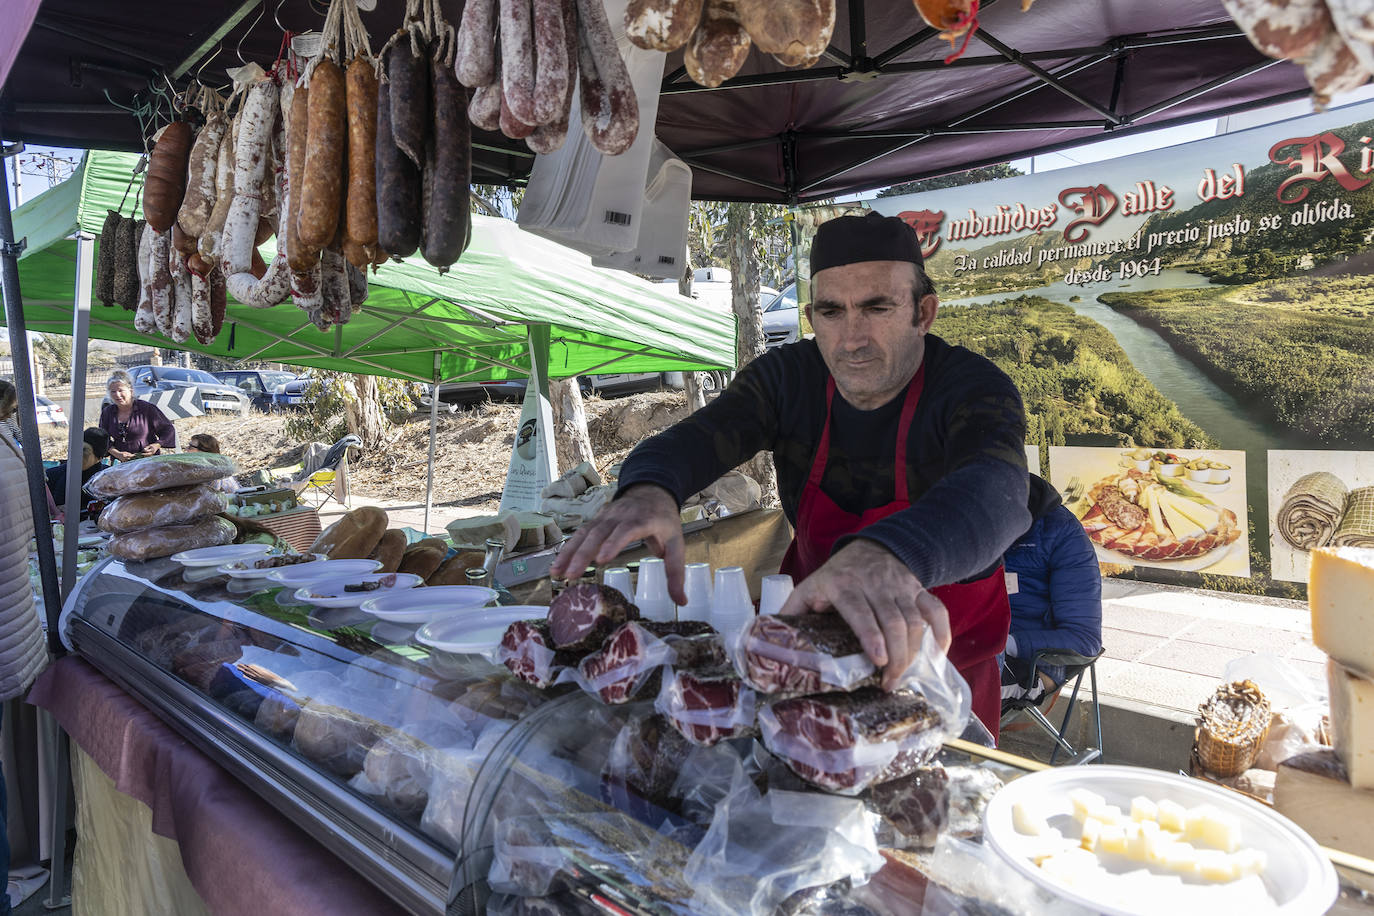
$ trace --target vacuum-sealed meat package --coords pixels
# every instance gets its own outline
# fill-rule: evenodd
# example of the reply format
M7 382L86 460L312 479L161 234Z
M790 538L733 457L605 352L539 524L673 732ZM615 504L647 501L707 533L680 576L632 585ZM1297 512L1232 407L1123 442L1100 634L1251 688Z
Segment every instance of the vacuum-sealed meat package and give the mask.
M746 628L737 647L736 667L746 683L761 693L785 697L837 691L848 691L879 684L882 675L864 653L858 638L838 613L787 616L767 615L755 617Z
M196 452L192 453L165 453L122 463L93 475L86 487L95 496L106 499L132 494L200 484L234 475L239 470L233 458L214 453Z
M671 668L664 677L655 707L684 738L696 745L709 747L723 740L757 734L755 723L755 694L729 665L720 665L713 668L680 670Z

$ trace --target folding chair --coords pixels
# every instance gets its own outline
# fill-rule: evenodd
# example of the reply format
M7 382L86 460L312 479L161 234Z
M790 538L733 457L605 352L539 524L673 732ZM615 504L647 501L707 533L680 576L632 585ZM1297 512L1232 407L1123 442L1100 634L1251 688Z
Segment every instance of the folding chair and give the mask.
M304 499L308 493L315 492L321 500L316 504L317 509L332 499L347 508L349 501L349 493L347 467L347 456L349 449L362 446L361 440L355 435L349 434L331 446L316 469L307 475L293 479L288 483L300 499Z
M1060 750L1073 757L1072 764L1085 764L1102 758L1103 747L1100 708L1095 664L1102 651L1093 656L1085 656L1065 650L1043 650L1033 655L1027 680L1020 685L1029 690L1037 683L1041 666L1063 666L1066 670L1065 685L1072 678L1073 686L1061 725L1056 729L1039 708L1047 698L1057 696L1062 690L1063 684L1058 690L1042 693L1038 698L1018 697L1004 699L1001 706L1001 725L1005 726L1023 712L1048 735L1054 739L1055 744L1049 762L1053 766ZM1085 671L1090 676L1096 744L1079 752L1064 737L1069 727Z

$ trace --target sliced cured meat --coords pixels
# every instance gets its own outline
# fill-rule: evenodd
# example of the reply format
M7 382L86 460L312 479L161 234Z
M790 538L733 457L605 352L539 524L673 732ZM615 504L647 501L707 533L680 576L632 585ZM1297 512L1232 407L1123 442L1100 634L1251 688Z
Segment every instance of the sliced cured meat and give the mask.
M1148 517L1147 510L1127 499L1120 487L1106 486L1097 498L1097 502L1106 517L1121 528L1129 530L1137 528L1144 524Z
M711 746L723 740L756 734L754 694L729 665L712 668L689 670L676 670L666 677L656 707L682 736L695 745Z
M549 620L536 620L512 622L503 636L498 653L498 659L517 678L536 687L545 688L552 685L563 668L574 666L581 660L581 654L555 650L551 638Z
M939 749L943 736L942 717L920 694L905 688L888 694L874 687L850 693L834 693L783 700L758 712L764 745L802 778L824 789L852 794L872 785L907 775L928 762Z
M949 778L944 767L919 768L908 776L876 785L871 790L870 801L881 817L906 838L906 843L919 848L932 848L949 820L950 803Z
M621 624L639 617L638 609L618 590L595 584L578 584L565 589L551 604L548 619L555 649L595 649L613 629Z
M793 696L839 690L852 690L879 683L880 674L864 654L858 639L845 621L838 614L807 614L794 616L758 616L747 627L738 670L747 684L762 693Z

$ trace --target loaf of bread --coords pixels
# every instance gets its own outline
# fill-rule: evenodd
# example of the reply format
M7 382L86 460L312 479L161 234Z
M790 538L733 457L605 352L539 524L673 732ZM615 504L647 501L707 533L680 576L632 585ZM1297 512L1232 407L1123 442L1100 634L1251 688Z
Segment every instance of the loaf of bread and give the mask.
M223 512L226 504L224 494L211 484L202 484L193 486L131 494L117 498L99 515L98 528L114 535L156 527L188 524Z
M365 506L347 513L323 531L312 545L309 552L323 554L332 559L366 559L377 546L386 530L388 521L385 511L377 507Z
M218 454L198 452L161 454L122 463L93 475L86 487L93 495L105 499L112 499L123 495L184 487L221 479L237 473L238 467L232 458Z
M466 570L482 566L483 555L473 552L460 552L443 563L427 580L426 584L431 586L452 585L467 585Z
M109 542L106 549L112 556L129 561L141 561L165 557L182 551L208 547L222 546L232 543L237 529L223 518L211 517L192 524L178 525L151 528L115 536Z
M432 576L444 561L447 552L433 547L421 544L412 546L405 551L398 567L398 572L418 575L427 580Z
M369 558L380 561L382 565L376 572L383 573L396 573L406 550L406 536L404 532L398 529L388 529L383 534L376 546L369 554Z

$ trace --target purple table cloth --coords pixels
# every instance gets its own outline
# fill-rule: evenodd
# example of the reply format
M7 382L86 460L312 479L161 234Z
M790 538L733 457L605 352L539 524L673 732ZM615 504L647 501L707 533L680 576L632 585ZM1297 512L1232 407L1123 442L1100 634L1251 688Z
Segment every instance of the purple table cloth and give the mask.
M386 916L405 912L316 841L158 719L156 715L78 656L68 656L51 665L35 682L27 701L49 711L72 739L113 780L118 790L150 806L153 832L177 841L188 877L211 912L267 916L318 913L333 916Z

